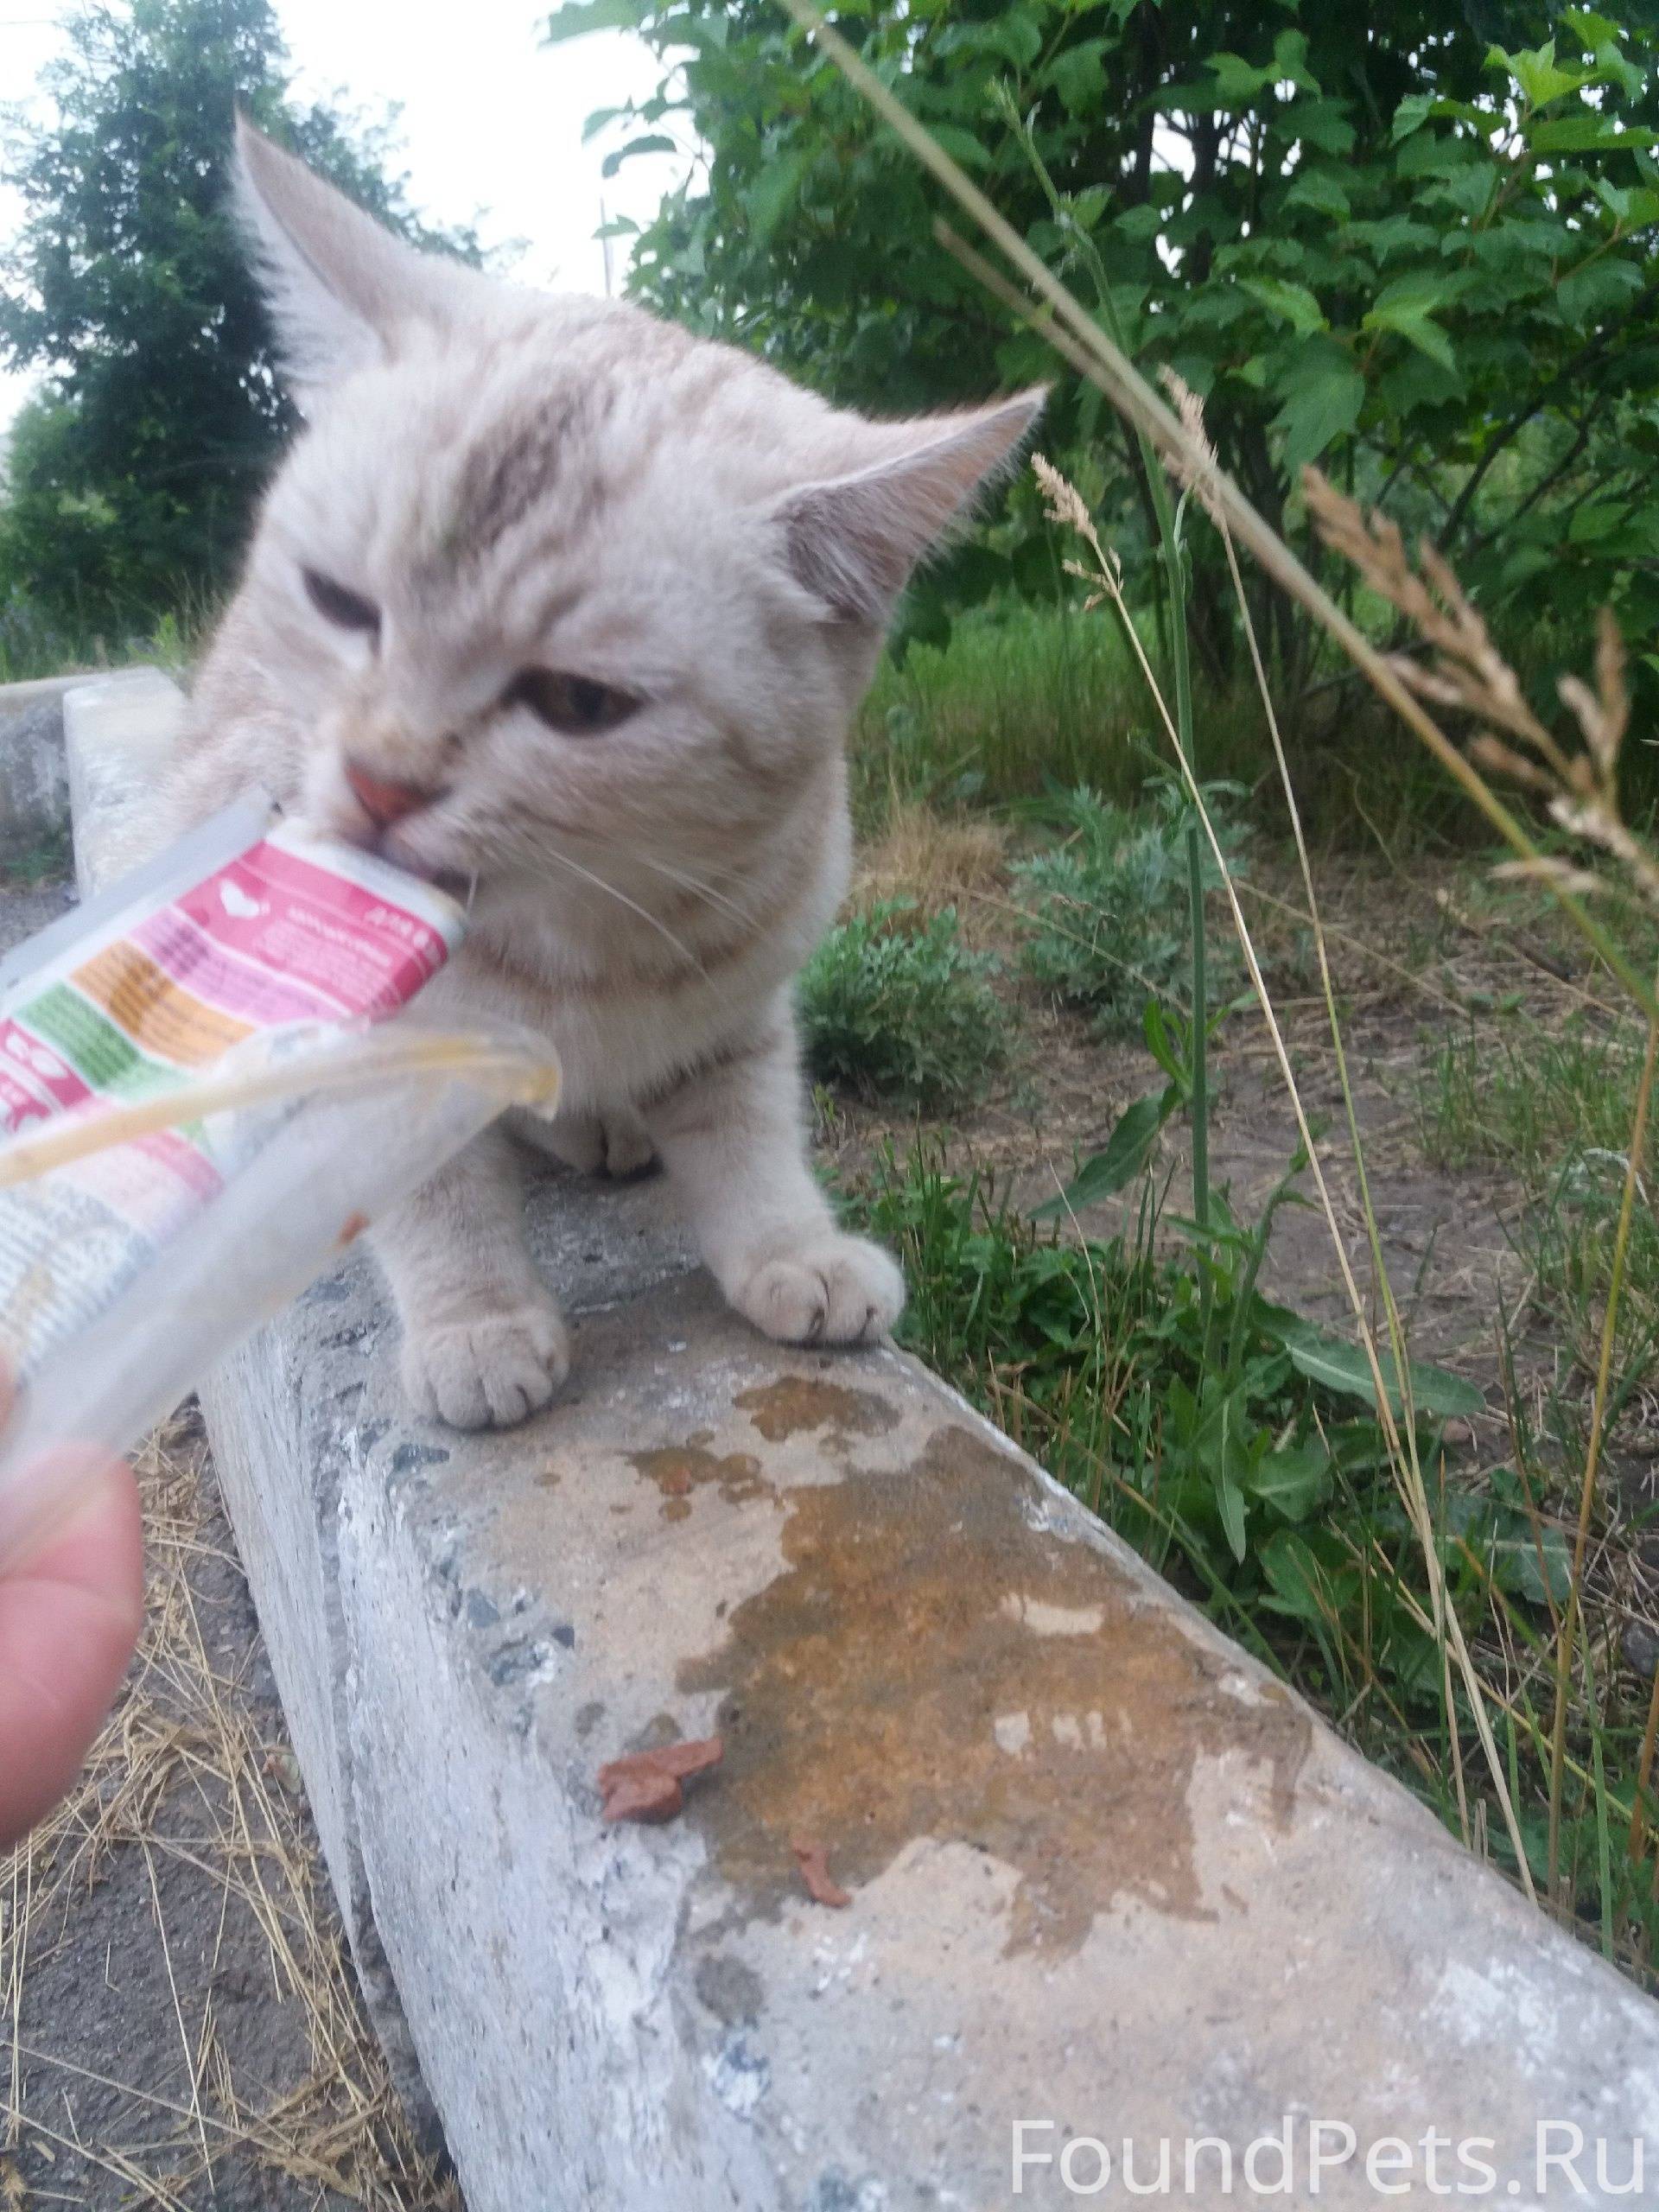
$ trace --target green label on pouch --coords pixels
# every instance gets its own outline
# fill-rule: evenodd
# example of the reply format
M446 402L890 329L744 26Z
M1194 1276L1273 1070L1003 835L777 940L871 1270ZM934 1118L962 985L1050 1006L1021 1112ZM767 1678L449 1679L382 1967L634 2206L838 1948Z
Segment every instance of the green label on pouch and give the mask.
M18 1009L18 1018L27 1021L38 1035L56 1047L90 1089L131 1096L178 1086L178 1073L141 1053L124 1033L68 984L60 983Z

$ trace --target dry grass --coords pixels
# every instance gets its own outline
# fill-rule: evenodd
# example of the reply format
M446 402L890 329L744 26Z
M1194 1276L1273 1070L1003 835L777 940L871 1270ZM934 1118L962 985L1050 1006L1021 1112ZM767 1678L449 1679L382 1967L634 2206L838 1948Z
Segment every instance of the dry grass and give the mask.
M971 944L985 934L987 906L1007 885L1007 836L1000 824L987 818L946 818L917 800L898 800L893 805L881 835L861 852L849 904L854 912L865 913L881 901L900 899L912 901L925 920L949 906L957 910L963 938Z
M204 1502L204 1446L190 1428L175 1423L138 1458L150 1561L148 1618L137 1662L74 1796L0 1867L0 2206L120 2203L173 2209L234 2202L372 2207L374 2212L459 2212L459 2193L417 2146L356 2000L348 1960L306 1824L291 1751L260 1738L270 1713L217 1663L204 1627L225 1637L205 1586L234 1586L235 1564L217 1539ZM88 2044L85 2022L97 2019L99 1969L112 1993L137 1980L139 1956L158 1939L166 1975L153 2007L154 2049L122 2048L117 2079L113 2025L101 2050ZM48 2016L35 2000L37 1986L67 1973L75 2001ZM124 1942L93 1917L124 1887L132 1924ZM283 2064L271 2063L270 2026L281 2012ZM257 2024L257 2059L232 2018ZM96 2130L76 2115L97 2110Z

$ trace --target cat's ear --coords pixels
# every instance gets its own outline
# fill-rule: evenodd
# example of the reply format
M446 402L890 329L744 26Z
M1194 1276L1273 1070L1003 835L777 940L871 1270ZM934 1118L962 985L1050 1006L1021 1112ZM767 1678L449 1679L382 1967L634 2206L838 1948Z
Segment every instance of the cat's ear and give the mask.
M321 387L387 357L398 328L417 320L439 321L455 314L480 280L459 264L418 251L397 238L306 166L262 134L238 111L233 189L236 210L252 247L254 262L277 334L284 368L300 386Z
M1047 393L1039 387L974 412L863 426L860 440L872 457L851 473L808 485L787 497L779 510L792 575L841 620L883 624L916 563L967 506L982 483L1007 465L1041 410Z

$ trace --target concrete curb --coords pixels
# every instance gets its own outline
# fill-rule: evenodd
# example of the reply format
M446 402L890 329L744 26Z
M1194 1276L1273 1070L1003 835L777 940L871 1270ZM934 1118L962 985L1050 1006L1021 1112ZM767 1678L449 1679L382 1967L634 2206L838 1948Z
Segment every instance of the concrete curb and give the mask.
M38 685L0 687L0 874L21 869L34 876L60 850L70 820L60 698L54 695L40 697Z
M232 1359L202 1392L213 1446L376 2022L423 2071L474 2211L861 2212L1118 2200L1128 2139L1139 2193L1211 2204L1438 2202L1485 2164L1492 2200L1518 2205L1627 2203L1631 2143L1659 2133L1659 2011L1452 1843L1427 1813L1196 1615L1028 1460L912 1361L890 1350L834 1359L767 1345L722 1310L651 1184L611 1192L550 1177L532 1205L536 1244L575 1317L576 1371L563 1403L505 1438L471 1439L411 1419L395 1382L394 1329L367 1257L354 1257ZM144 774L129 774L124 706L69 698L82 875L135 856ZM720 1732L727 1758L667 1827L606 1827L594 1778L600 1764L638 1745ZM1540 2122L1609 2145L1605 2179L1585 2148L1580 2190L1536 2171ZM807 1898L791 1847L817 1842L853 1902L837 1911ZM129 698L146 760L168 711L154 690ZM1367 2147L1398 2137L1412 2161L1367 2175ZM1311 2130L1333 2160L1310 2186Z

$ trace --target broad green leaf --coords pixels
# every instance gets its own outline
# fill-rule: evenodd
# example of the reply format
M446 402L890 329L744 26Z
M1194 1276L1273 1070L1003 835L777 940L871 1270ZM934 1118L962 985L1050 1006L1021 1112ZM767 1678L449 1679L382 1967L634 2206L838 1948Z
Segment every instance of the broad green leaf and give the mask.
M1329 1573L1306 1540L1289 1530L1279 1530L1261 1545L1256 1556L1278 1600L1278 1610L1315 1628L1325 1627L1341 1605L1340 1592L1333 1591Z
M1287 1520L1300 1521L1324 1500L1330 1487L1330 1459L1322 1445L1314 1442L1285 1446L1265 1453L1250 1471L1246 1486L1253 1497L1274 1509Z
M1377 1402L1370 1361L1361 1347L1332 1336L1300 1317L1269 1308L1281 1321L1276 1332L1300 1372L1336 1394L1355 1398L1374 1406ZM1484 1410L1484 1396L1475 1384L1425 1363L1412 1361L1408 1370L1414 1404L1418 1414L1436 1419L1475 1417ZM1380 1363L1391 1408L1397 1415L1403 1411L1390 1351L1381 1352Z
M1326 330L1329 325L1315 296L1304 285L1274 276L1247 276L1237 279L1239 288L1255 297L1274 313L1290 323L1303 336Z
M936 54L946 55L961 51L996 54L1019 70L1027 67L1041 52L1044 37L1031 15L1015 10L979 22L965 22L950 24L939 35L931 48Z
M1346 220L1351 212L1351 202L1341 180L1330 169L1318 168L1301 172L1294 181L1285 197L1284 207L1306 206L1338 220Z
M648 10L648 0L565 0L546 21L542 34L542 43L550 46L597 30L637 28Z
M1555 286L1555 301L1565 320L1579 329L1593 319L1618 313L1643 287L1643 271L1631 261L1605 256L1563 275Z
M1104 92L1103 58L1106 42L1096 38L1068 46L1055 56L1038 81L1047 81L1058 93L1062 104L1069 114L1086 113L1098 107Z
M1533 152L1544 155L1593 151L1644 150L1659 144L1659 134L1648 128L1625 128L1611 116L1583 115L1541 123L1528 131L1528 143Z
M988 167L988 157L978 139L966 129L948 123L934 122L930 126L932 135L939 145L964 168L974 169Z
M1454 371L1456 361L1449 334L1433 319L1432 308L1453 296L1456 288L1450 281L1415 273L1386 286L1361 322L1363 330L1388 330L1397 334L1444 368Z
M628 105L613 105L591 111L585 118L582 132L582 143L587 144L620 118L630 115L633 111Z
M1230 105L1246 106L1255 102L1259 94L1274 81L1276 73L1274 67L1256 68L1235 53L1223 52L1209 56L1207 65L1214 79L1214 92L1217 101Z
M1224 1530L1235 1559L1242 1563L1248 1549L1246 1508L1243 1495L1235 1478L1224 1465L1217 1471L1216 1487L1217 1503Z
M1319 152L1338 158L1351 153L1357 140L1354 127L1349 118L1346 103L1330 99L1301 97L1288 106L1271 111L1278 124L1277 135L1301 140Z
M1303 465L1317 459L1334 440L1354 430L1366 395L1364 377L1343 349L1334 344L1316 349L1310 346L1280 383L1284 398L1274 422L1286 438L1283 465L1292 482L1297 481Z
M776 160L763 168L744 197L757 244L766 245L797 195L802 179L814 157L810 149L805 147Z
M1497 163L1483 160L1467 164L1445 179L1439 190L1471 221L1477 221L1486 213L1500 179Z
M1322 88L1307 68L1308 36L1305 32L1295 29L1285 29L1278 33L1274 41L1273 70L1274 83L1291 82L1300 90L1319 95Z
M677 151L676 142L670 137L658 133L650 133L634 138L607 155L601 165L601 175L607 179L614 176L624 163L638 156Z
M1064 1192L1033 1210L1032 1218L1039 1220L1078 1211L1118 1193L1141 1172L1163 1123L1179 1103L1179 1093L1172 1084L1160 1093L1150 1093L1132 1103L1119 1117L1104 1147L1087 1159Z
M1391 143L1396 144L1421 128L1428 119L1435 104L1434 95L1429 92L1406 95L1396 107L1391 130Z
M1522 49L1512 54L1494 44L1489 50L1487 65L1505 69L1519 86L1529 108L1540 109L1587 83L1590 72L1562 69L1557 63L1553 39L1536 50Z

